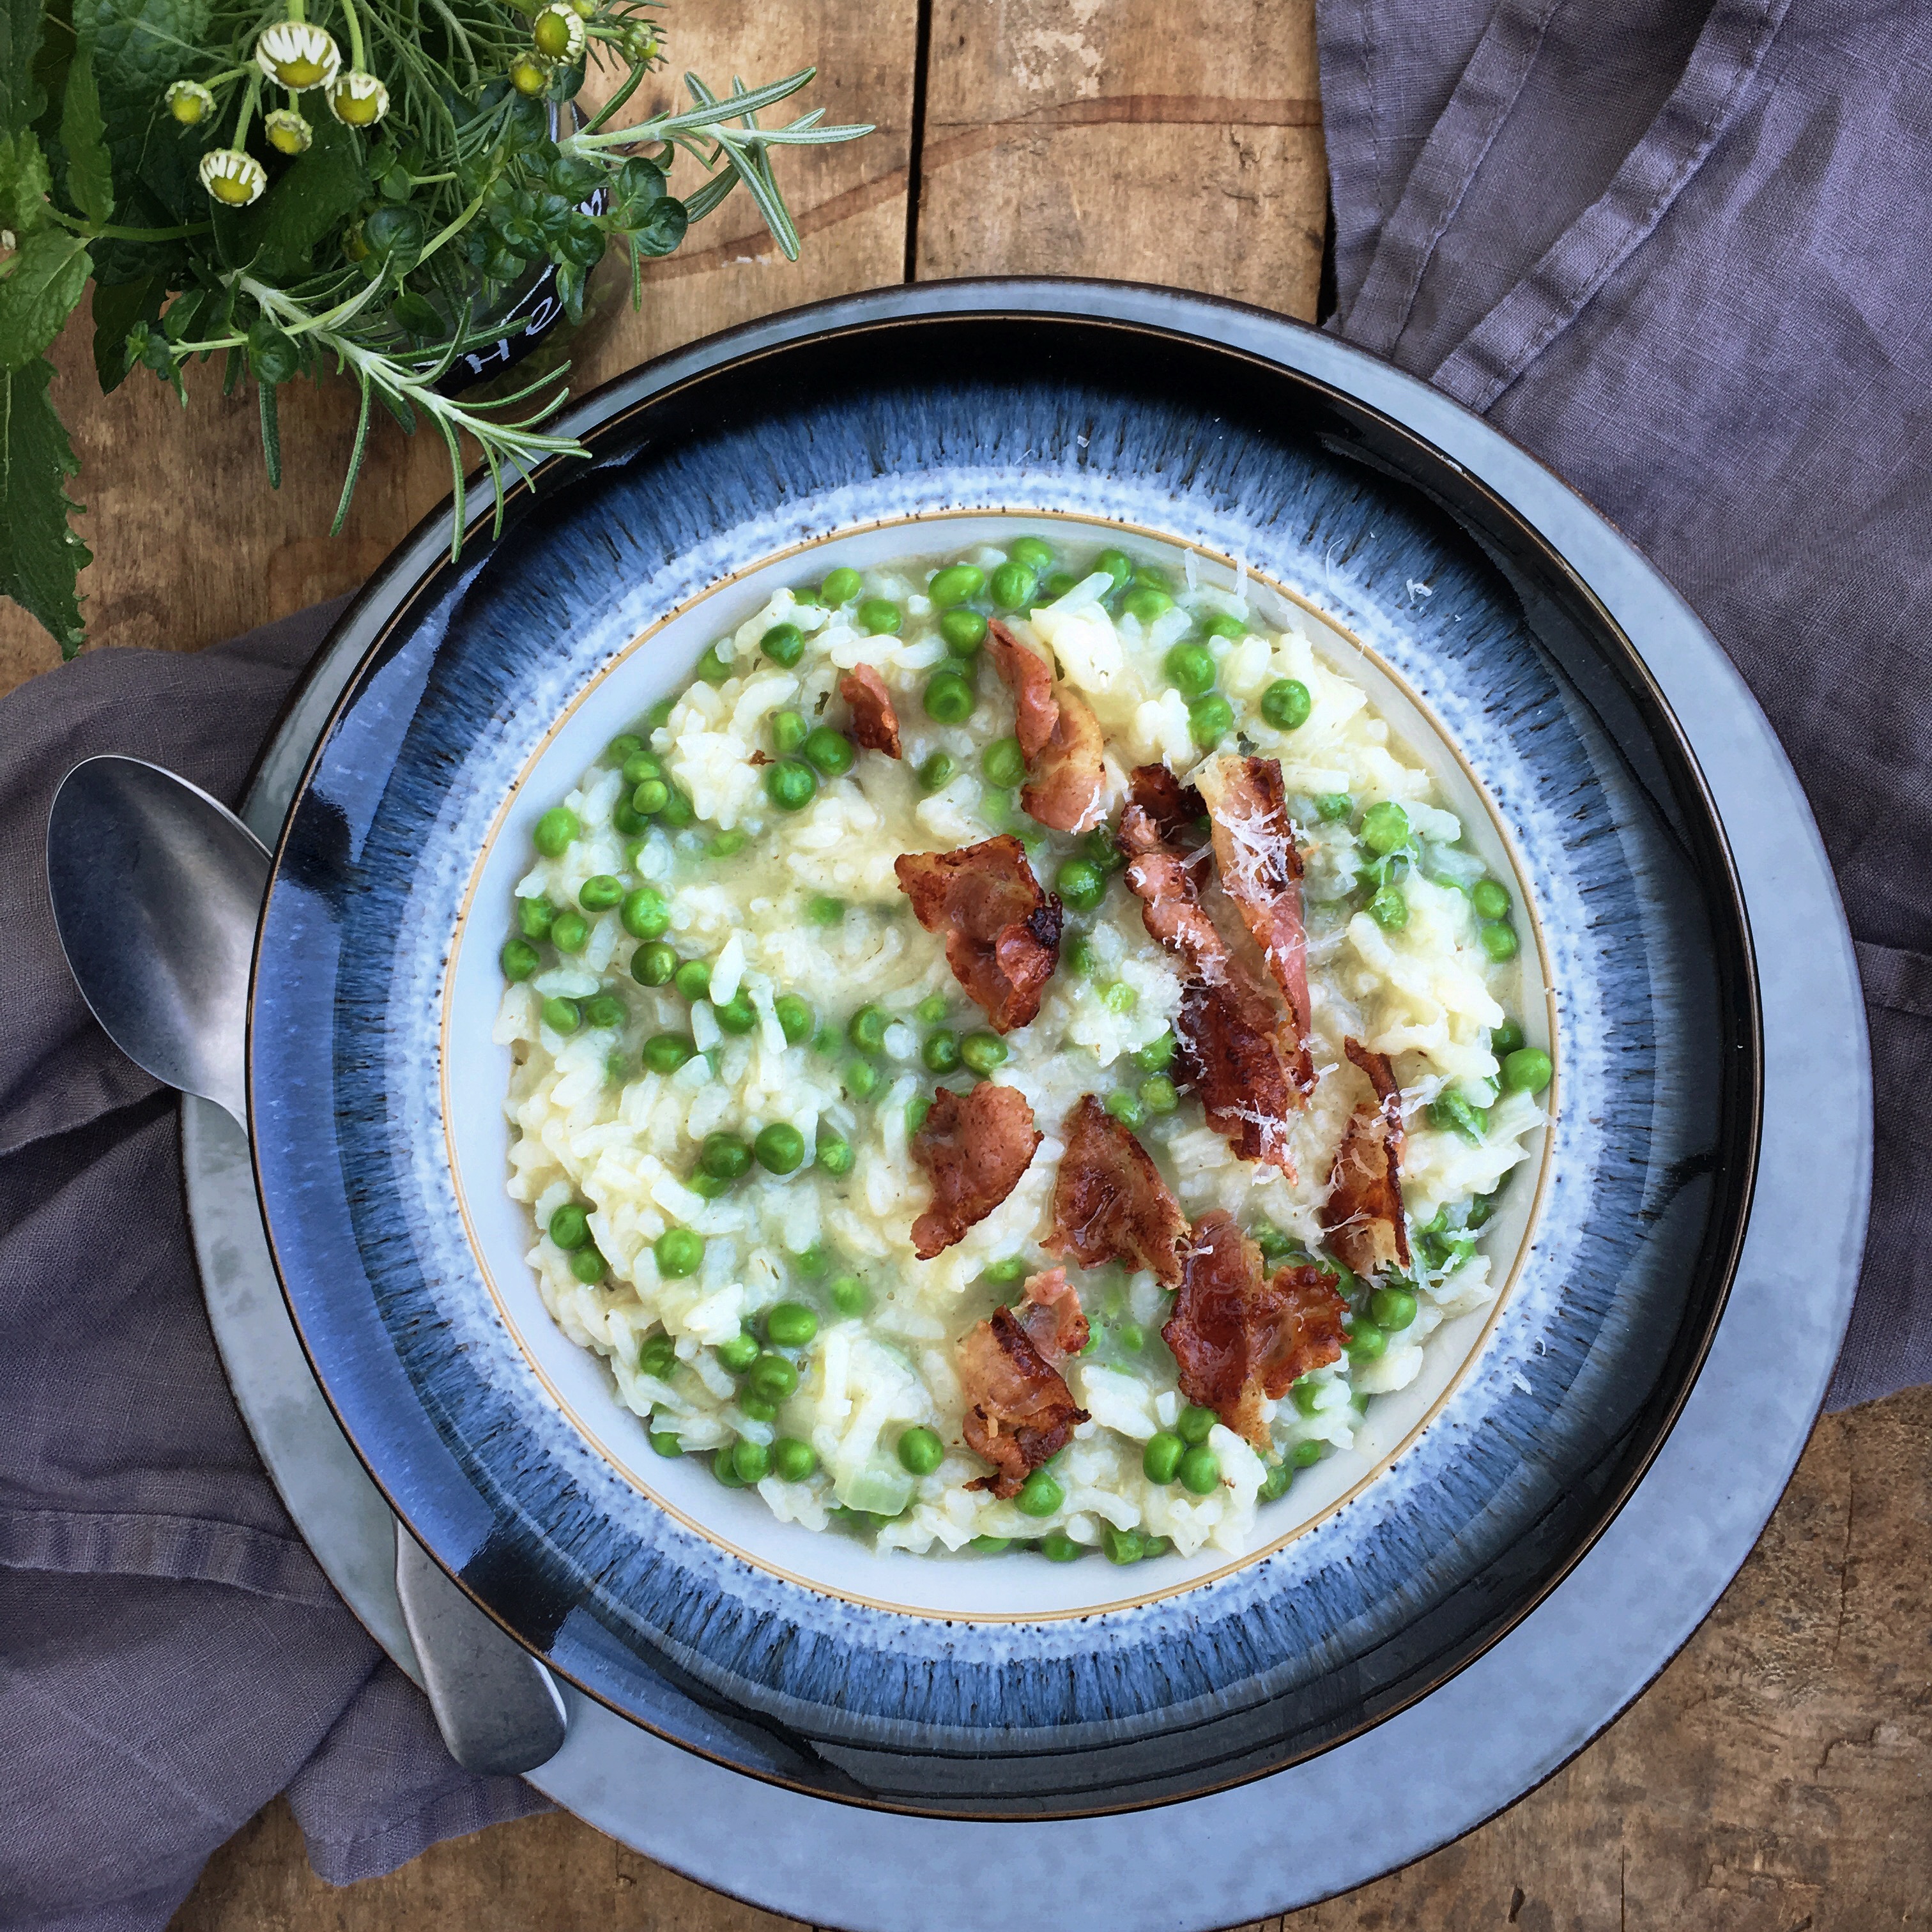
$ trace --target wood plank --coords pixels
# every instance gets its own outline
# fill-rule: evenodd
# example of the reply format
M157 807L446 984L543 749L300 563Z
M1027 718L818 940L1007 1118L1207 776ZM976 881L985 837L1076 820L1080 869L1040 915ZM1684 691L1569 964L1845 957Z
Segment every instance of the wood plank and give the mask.
M1457 1844L1357 1892L1243 1932L1626 1932L1638 1926L1690 1932L1852 1932L1918 1922L1932 1889L1932 1836L1924 1830L1925 1792L1932 1788L1932 1685L1927 1668L1924 1578L1932 1572L1932 1390L1920 1390L1822 1421L1760 1545L1704 1627L1631 1712L1541 1790ZM518 1822L441 1848L393 1876L334 1892L308 1874L292 1821L278 1804L216 1856L172 1932L382 1932L404 1924L428 1932L466 1932L477 1924L601 1932L674 1927L688 1932L766 1932L784 1922L706 1892L562 1816ZM1284 1820L1283 1858L1292 1857L1292 1820Z
M93 374L88 328L74 326L58 346L56 396L84 467L74 494L88 507L78 526L97 560L82 579L92 648L115 645L195 650L356 586L449 489L447 458L433 434L408 437L378 412L369 459L344 534L327 536L353 435L353 390L340 383L285 388L280 409L286 476L279 493L266 487L253 396L222 400L216 365L190 374L188 410L143 370L103 399ZM677 79L688 68L722 88L735 72L755 82L816 64L821 76L803 98L836 122L874 122L879 131L858 144L791 151L778 164L806 243L800 262L786 264L740 190L698 230L686 250L647 268L643 311L629 310L620 264L601 272L592 314L576 347L578 393L699 336L781 308L902 279L916 0L801 0L778 8L742 0L706 0L670 15L668 67L636 98L687 104ZM58 662L57 647L23 612L0 604L0 692Z
M1154 282L1236 298L1312 320L1318 284L1327 200L1312 0L1198 0L1188 9L1140 0L934 0L916 257L920 278L1016 273L1055 274Z

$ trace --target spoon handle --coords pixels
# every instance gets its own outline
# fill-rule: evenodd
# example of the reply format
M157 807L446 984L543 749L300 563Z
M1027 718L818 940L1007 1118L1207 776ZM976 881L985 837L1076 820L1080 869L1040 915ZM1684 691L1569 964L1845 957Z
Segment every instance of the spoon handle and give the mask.
M556 1684L544 1666L500 1629L456 1586L398 1521L396 1526L396 1584L404 1616L422 1669L424 1688L444 1742L459 1765L478 1775L509 1774L534 1769L553 1757L565 1741L568 1716Z

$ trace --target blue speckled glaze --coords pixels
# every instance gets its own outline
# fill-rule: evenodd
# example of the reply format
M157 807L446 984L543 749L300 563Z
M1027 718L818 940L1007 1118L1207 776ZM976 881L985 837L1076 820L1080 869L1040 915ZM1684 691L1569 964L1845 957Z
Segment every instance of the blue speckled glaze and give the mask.
M714 431L673 406L614 422L592 472L527 512L501 544L436 579L352 685L291 818L264 926L252 1028L254 1130L266 1214L298 1325L344 1426L399 1511L484 1604L596 1695L698 1750L835 1796L938 1810L1056 1814L1179 1796L1303 1756L1419 1694L1519 1617L1588 1540L1695 1366L1749 1181L1749 950L1686 760L1548 567L1486 532L1480 545L1388 467L1403 452L1336 434L1327 396L1294 419L1239 406L1249 369L1227 368L1228 408L1214 409L1212 363L1171 383L1108 358L1105 345L1029 383L925 350L759 386L756 415ZM1508 825L1544 926L1562 1047L1562 1100L1534 1238L1485 1351L1429 1427L1384 1473L1306 1535L1212 1582L1128 1607L1030 1622L974 1622L860 1605L749 1564L656 1506L579 1433L542 1387L487 1292L456 1202L440 1108L442 980L475 860L508 792L558 715L639 633L706 589L782 550L880 520L967 509L1106 516L1232 558L1309 598L1382 656L1446 724ZM1162 1588L1150 1565L1122 1588Z

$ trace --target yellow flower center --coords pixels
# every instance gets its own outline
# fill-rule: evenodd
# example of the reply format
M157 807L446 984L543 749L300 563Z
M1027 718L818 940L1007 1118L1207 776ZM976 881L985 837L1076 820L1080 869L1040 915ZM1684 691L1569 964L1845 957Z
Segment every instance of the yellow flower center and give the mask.
M217 174L212 176L208 184L210 190L216 198L230 206L245 206L252 200L254 190L252 182L230 176Z

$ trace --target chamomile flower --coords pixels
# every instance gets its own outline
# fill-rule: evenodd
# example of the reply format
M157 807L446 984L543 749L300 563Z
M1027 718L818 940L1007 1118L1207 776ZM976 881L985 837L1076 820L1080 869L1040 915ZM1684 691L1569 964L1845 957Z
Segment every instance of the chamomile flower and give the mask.
M284 155L295 156L307 151L314 140L311 124L300 113L290 109L272 110L264 118L264 130L269 143Z
M532 26L532 41L539 57L560 64L573 62L583 53L586 36L583 21L567 4L548 4L536 14Z
M326 98L331 112L340 122L352 127L366 128L381 121L388 110L389 97L385 84L374 74L356 69L341 73L326 89Z
M214 94L206 86L193 80L181 80L172 82L164 92L164 104L172 118L182 126L195 126L215 112L217 105Z
M245 152L232 148L211 150L201 158L198 167L198 176L205 190L214 199L231 207L247 207L261 196L266 184L266 172L260 161Z
M326 85L334 79L340 65L340 53L335 40L325 29L311 23L284 20L264 28L256 41L255 57L260 69L268 79L290 92L298 92Z

